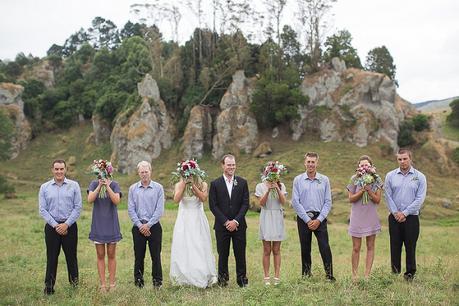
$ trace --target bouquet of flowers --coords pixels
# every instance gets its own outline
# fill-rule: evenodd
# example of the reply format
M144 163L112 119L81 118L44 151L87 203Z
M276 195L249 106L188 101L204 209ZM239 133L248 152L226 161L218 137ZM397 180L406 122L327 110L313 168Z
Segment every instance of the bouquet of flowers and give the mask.
M112 175L114 170L110 161L104 160L100 159L102 160L95 160L94 159L93 164L91 169L93 174L97 175L98 180L99 179L112 179ZM105 198L106 196L106 186L104 185L103 184L99 193L99 198Z
M183 160L177 163L177 167L175 172L172 172L172 181L174 184L183 179L186 184L186 195L192 195L192 183L198 181L203 181L207 176L206 172L200 169L199 165L195 159L190 159L188 160Z
M261 180L264 182L278 183L280 180L281 175L288 173L287 168L282 164L281 164L277 161L269 161L261 174ZM277 193L275 189L271 189L270 194L273 198L277 197Z
M356 170L356 174L353 178L352 183L357 186L361 188L363 188L367 185L369 185L375 183L379 186L382 186L382 180L380 176L376 173L376 168L373 166L366 164L362 165L360 165ZM369 196L367 191L364 191L362 198L362 204L367 204L369 200Z

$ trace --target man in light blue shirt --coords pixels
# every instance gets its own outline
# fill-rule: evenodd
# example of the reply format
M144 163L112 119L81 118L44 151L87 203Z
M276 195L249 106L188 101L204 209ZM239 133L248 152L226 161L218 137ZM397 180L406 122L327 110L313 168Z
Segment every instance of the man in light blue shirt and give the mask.
M333 275L332 260L332 255L329 243L327 225L327 217L332 205L330 182L327 176L321 174L316 171L319 160L319 155L314 152L308 152L305 156L304 164L306 172L295 177L293 184L292 201L292 205L297 214L297 225L301 247L302 271L303 276L311 276L311 247L312 233L314 233L318 242L319 250L323 261L327 279L331 281L335 280Z
M406 149L400 149L396 157L400 167L387 173L384 186L386 203L390 213L388 218L389 226L391 257L391 266L393 273L401 273L401 259L402 245L405 244L406 260L406 271L404 274L405 279L409 281L413 279L416 272L416 262L415 257L416 245L419 235L419 213L426 196L427 185L425 175L412 166L412 156L410 151Z
M144 261L146 250L147 241L152 262L152 268L153 286L158 288L162 286L161 248L162 240L162 229L159 221L164 211L164 203L165 201L163 187L158 183L151 180L151 163L144 161L140 161L137 166L138 173L141 180L130 186L128 196L128 213L133 223L132 233L133 235L135 259L134 272L134 277L135 285L140 288L144 287Z
M66 164L64 160L55 160L52 164L53 179L41 185L39 193L39 213L46 222L44 231L47 253L47 261L44 293L49 295L54 293L54 288L57 272L58 258L61 246L65 254L70 283L75 287L78 283L78 273L77 250L78 230L76 221L80 215L82 207L82 201L80 188L77 182L70 180L65 177L66 169Z

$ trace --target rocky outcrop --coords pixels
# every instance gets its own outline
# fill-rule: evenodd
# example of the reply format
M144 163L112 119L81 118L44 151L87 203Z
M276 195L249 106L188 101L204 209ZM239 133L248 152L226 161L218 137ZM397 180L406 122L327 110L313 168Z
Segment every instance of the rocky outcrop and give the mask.
M309 96L309 104L299 108L299 119L292 122L291 126L293 140L298 140L308 129L317 131L323 141L347 141L362 147L372 143L383 143L395 149L397 148L397 138L400 124L406 117L416 112L414 108L396 94L396 87L393 81L386 76L382 74L354 69L346 69L344 62L337 59L332 59L332 69L326 69L305 78L300 89L304 95Z
M132 173L136 171L136 166L139 161L145 160L150 162L159 156L162 149L166 149L170 147L175 133L175 129L169 116L166 109L165 103L161 100L158 87L156 82L151 76L147 74L142 82L138 84L138 90L139 94L142 98L142 104L132 113L128 111L121 114L116 118L110 139L112 147L112 161L121 173Z
M94 140L96 145L100 145L100 144L108 142L110 140L111 132L111 125L107 120L103 119L100 115L96 114L93 114L92 118L92 122L94 134Z
M13 136L11 140L11 158L16 158L20 151L26 148L32 136L31 125L25 116L23 111L24 103L22 100L21 95L24 89L22 86L10 83L0 83L0 109L4 110L6 114L11 120L15 128Z
M30 68L28 69L22 74L21 79L35 79L43 83L47 88L51 87L55 85L55 69L52 63L48 60L42 60L35 64Z
M258 128L256 120L249 110L251 99L255 86L255 80L246 78L243 71L237 71L233 76L233 81L224 95L221 101L220 106L221 111L216 120L216 128L212 143L212 154L215 159L219 158L227 152L238 153L242 151L246 153L251 153L256 146L258 141Z
M201 106L199 105L192 108L184 134L182 148L184 159L195 158L200 159L205 151L210 151L212 144L212 132L213 128L211 111L209 107Z

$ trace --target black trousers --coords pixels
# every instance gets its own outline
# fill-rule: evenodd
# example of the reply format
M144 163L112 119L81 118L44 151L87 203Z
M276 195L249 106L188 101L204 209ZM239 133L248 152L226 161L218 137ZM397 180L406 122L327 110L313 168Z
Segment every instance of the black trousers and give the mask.
M410 215L406 217L406 221L401 223L397 222L394 216L391 213L388 218L390 239L391 265L392 273L401 273L401 258L402 246L404 243L406 255L406 274L411 273L413 276L416 272L416 260L415 258L416 246L420 231L419 218L417 215Z
M73 285L78 285L78 269L77 254L78 232L77 223L75 223L69 227L67 235L59 235L53 227L46 223L44 230L45 236L47 263L46 267L45 284L46 288L52 289L55 285L57 273L58 259L61 247L63 250L65 255L67 266L69 282Z
M236 263L236 278L238 286L243 286L248 284L246 269L246 229L239 229L236 231L231 232L227 231L215 231L217 250L219 255L218 262L218 278L219 282L227 282L229 279L228 264L228 260L230 249L230 243L232 240L233 246L233 252Z
M323 263L324 267L327 277L333 277L332 256L331 249L329 245L329 241L327 227L327 219L323 220L315 231L311 231L306 224L301 218L297 217L297 224L299 236L301 247L302 271L302 275L309 276L311 273L311 250L312 232L315 235L318 243L320 253ZM314 217L316 218L318 214Z
M137 286L144 286L144 280L143 276L144 272L144 261L146 250L147 241L152 262L152 279L154 287L162 285L162 276L161 255L162 233L162 228L159 222L150 228L151 235L147 237L141 234L137 226L133 226L132 231L134 246L135 263L134 264L134 279Z

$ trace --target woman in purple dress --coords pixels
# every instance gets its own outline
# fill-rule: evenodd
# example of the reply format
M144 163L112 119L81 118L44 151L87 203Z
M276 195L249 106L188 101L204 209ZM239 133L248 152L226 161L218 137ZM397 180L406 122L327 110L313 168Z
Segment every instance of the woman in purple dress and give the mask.
M115 290L116 256L116 243L122 239L118 217L117 206L120 202L121 194L120 188L117 182L106 179L99 179L91 182L88 188L88 202L93 204L93 208L91 230L89 234L89 239L94 242L96 248L97 258L97 265L100 282L100 291ZM105 256L106 252L108 259L109 283L109 287L106 286L105 273ZM105 193L100 191L105 186Z
M366 257L365 278L369 278L374 258L376 234L381 231L380 221L377 212L377 206L380 202L381 198L382 183L379 179L368 185L362 187L356 184L357 174L352 176L350 184L347 187L349 200L352 205L349 228L348 232L352 237L353 246L352 255L352 276L353 280L357 280L358 276L358 268L362 237L366 237L366 242L367 252ZM365 155L359 158L359 167L373 166L372 160ZM367 195L363 195L366 191ZM368 199L367 203L364 199Z

